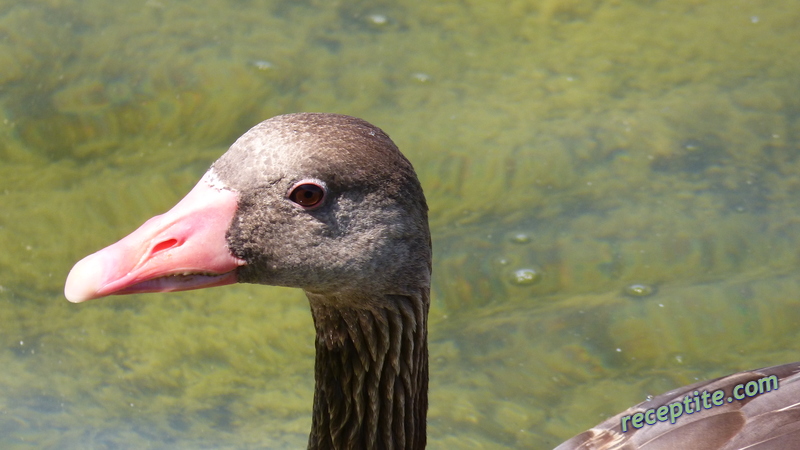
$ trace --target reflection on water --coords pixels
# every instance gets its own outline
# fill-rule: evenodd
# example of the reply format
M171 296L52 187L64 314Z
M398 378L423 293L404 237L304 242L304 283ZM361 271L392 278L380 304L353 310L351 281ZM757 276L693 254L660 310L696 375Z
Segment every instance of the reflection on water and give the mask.
M196 292L112 298L80 305L68 304L61 293L66 272L81 257L117 239L178 200L231 141L259 120L287 111L331 111L361 116L385 129L415 164L429 199L436 257L431 318L431 402L429 426L431 448L548 448L644 398L698 379L796 360L800 281L797 274L800 98L795 82L800 64L800 8L792 1L672 2L526 0L514 2L299 2L291 1L102 3L42 0L0 3L0 250L0 447L14 448L302 448L309 428L313 377L313 331L306 301L298 291L256 286L235 286Z

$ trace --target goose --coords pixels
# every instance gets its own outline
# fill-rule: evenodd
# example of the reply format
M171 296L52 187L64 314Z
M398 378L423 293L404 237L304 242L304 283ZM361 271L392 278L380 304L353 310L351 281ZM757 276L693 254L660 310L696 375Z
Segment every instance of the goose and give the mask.
M555 450L745 450L779 450L800 449L800 361L731 375L678 388L636 405L559 445Z
M150 219L127 237L77 262L66 279L64 296L76 303L111 295L201 289L241 282L302 288L308 298L316 333L315 387L309 449L423 449L426 444L428 369L427 331L432 255L425 196L412 166L384 131L360 119L338 114L296 113L265 120L245 133L216 161L187 196L166 213ZM636 406L561 444L556 450L800 448L800 362L730 376L677 389ZM658 407L675 403L696 392L730 392L737 386L775 375L781 390L745 398L676 419L675 424L654 419Z
M239 138L209 169L194 188L167 213L153 218L122 240L77 262L68 275L64 290L67 300L79 302L115 294L179 291L243 282L303 288L308 299L316 332L315 387L309 449L423 449L426 444L428 373L427 330L432 254L425 196L412 166L383 131L361 119L336 114L300 113L274 117L258 124Z

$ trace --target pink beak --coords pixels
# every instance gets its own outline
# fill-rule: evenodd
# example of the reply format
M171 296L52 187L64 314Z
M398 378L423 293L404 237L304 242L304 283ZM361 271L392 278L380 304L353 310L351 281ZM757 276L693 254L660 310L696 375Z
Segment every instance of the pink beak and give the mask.
M179 291L225 285L237 282L236 269L246 263L230 253L227 243L226 233L231 224L237 208L238 195L233 191L211 187L204 177L181 201L165 214L151 218L135 231L116 243L82 259L71 269L65 284L65 295L68 300L75 303L110 295L138 293Z

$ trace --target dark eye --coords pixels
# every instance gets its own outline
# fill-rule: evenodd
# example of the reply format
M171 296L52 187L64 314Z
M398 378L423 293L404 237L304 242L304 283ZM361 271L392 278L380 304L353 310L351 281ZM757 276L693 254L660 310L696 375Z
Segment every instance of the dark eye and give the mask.
M305 208L313 208L321 204L325 196L325 189L320 185L312 183L304 183L296 186L292 189L289 195L290 200Z

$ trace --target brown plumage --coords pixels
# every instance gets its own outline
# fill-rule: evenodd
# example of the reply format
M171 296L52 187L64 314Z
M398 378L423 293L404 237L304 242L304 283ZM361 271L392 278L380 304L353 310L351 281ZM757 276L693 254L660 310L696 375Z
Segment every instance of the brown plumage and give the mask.
M342 309L318 304L313 295L309 295L317 333L316 380L313 421L309 448L420 449L425 447L428 373L425 323L427 299L421 291L418 299L398 297L391 299L391 306L365 310Z
M555 450L675 450L779 450L800 449L800 362L756 370L739 373L709 381L700 382L671 391L635 406L578 435L558 446ZM695 392L702 396L703 391L711 393L719 390L724 391L723 404L718 406L709 401L710 409L701 404L700 410L691 414L682 413L672 424L669 420L659 422L651 412L650 418L655 424L643 424L640 428L632 427L630 420L625 421L626 431L621 430L624 418L666 405L685 400L686 396L690 397L689 407L693 407ZM736 387L775 375L778 389L766 391L757 395L738 400L732 395ZM740 396L745 392L743 387L736 390Z

